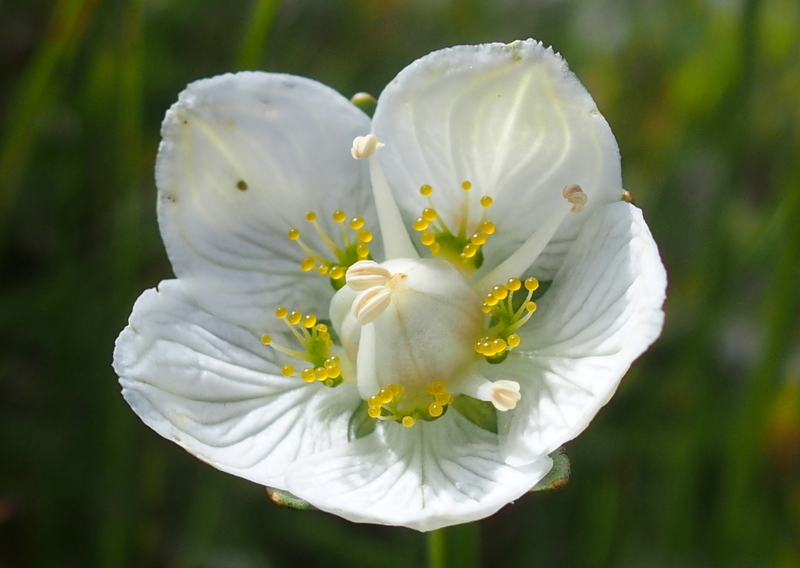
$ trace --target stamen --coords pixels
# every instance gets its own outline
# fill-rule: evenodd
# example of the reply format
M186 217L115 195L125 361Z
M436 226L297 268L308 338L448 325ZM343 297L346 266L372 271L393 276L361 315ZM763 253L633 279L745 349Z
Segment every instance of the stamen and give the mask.
M343 247L339 247L318 223L316 213L312 211L306 212L306 220L313 225L317 233L333 254L334 259L330 259L314 250L301 240L301 231L295 227L288 231L287 237L296 242L309 255L302 260L300 264L301 269L306 272L314 270L321 275L328 275L335 289L339 289L344 285L347 268L359 260L370 258L370 252L367 243L372 242L373 236L369 230L363 228L364 224L364 219L360 217L353 217L348 226L356 233L351 237L345 224L347 217L346 213L340 209L331 214L333 219L340 227L342 234Z
M587 196L578 185L574 184L565 188L562 193L568 203L558 207L542 225L512 255L482 278L473 288L478 291L486 290L495 282L504 280L515 274L524 273L535 261L550 241L569 212L579 212L587 201Z
M420 257L411 241L396 203L387 182L380 163L374 154L377 149L383 146L377 139L373 133L363 137L359 136L354 141L351 153L355 159L368 158L373 194L383 241L386 260L397 258L408 258L415 259Z
M492 403L498 411L503 412L513 409L521 398L520 389L520 385L516 381L504 380L498 380L494 382L487 382L479 387L476 398Z
M375 286L360 293L356 298L352 306L352 312L361 325L365 325L373 321L386 309L391 302L392 290L386 286Z
M338 357L329 352L334 346L326 324L318 323L315 314L303 314L299 311L294 310L290 311L284 307L279 307L275 312L276 317L284 322L303 347L304 351L291 349L275 344L269 334L263 334L261 338L262 343L287 356L309 362L310 366L303 368L300 372L296 372L294 366L290 364L284 364L281 368L281 374L286 377L297 377L309 382L319 381L329 387L338 386L343 381Z
M391 272L374 261L365 260L367 261L359 261L350 266L346 273L347 283L349 287L356 291L362 291L375 286L384 286L392 276Z

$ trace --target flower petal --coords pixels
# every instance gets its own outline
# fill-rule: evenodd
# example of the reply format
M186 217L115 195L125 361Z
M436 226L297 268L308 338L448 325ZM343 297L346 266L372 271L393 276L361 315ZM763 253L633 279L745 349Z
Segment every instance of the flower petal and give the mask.
M522 397L515 410L499 415L499 429L504 453L511 464L525 463L555 449L581 432L613 394L630 365L660 335L663 325L666 276L658 251L639 209L621 201L596 211L586 224L530 322L519 331L522 341L503 364L485 370L490 378L513 378L522 384Z
M299 457L346 442L348 420L359 400L353 382L331 389L319 384L308 385L302 379L282 376L275 352L261 343L258 336L238 326L226 323L197 307L184 290L180 280L163 281L158 290L146 290L136 303L128 325L118 338L114 354L114 367L120 378L124 397L143 421L157 432L218 469L270 486L284 488L283 475L288 464Z
M286 477L290 492L321 509L344 517L352 521L399 525L424 531L484 518L524 494L548 472L553 462L545 455L536 463L520 468L513 468L504 463L498 450L497 436L478 428L454 411L431 423L420 422L408 429L396 423L380 424L374 433L345 446L300 460L292 465Z
M330 216L336 209L366 218L370 227L377 228L369 187L368 168L349 155L354 136L368 132L370 119L337 92L315 81L288 75L248 72L220 76L191 83L165 116L156 168L156 179L159 191L159 225L175 274L186 282L187 288L204 291L196 297L207 309L241 323L253 323L280 304L297 305L301 297L314 299L314 304L297 307L324 311L333 292L327 278L306 276L301 290L296 284L302 274L298 264L308 254L287 238L288 229L300 228L308 244L322 252L329 252L305 218L306 211L317 211L319 223L336 239L342 233Z
M586 214L569 216L537 262L540 278L551 278L591 210L620 199L622 190L619 153L615 139L595 103L561 57L533 40L512 43L454 47L434 52L409 65L381 94L373 122L373 131L386 146L377 153L406 221L416 218L428 202L417 191L424 183L434 187L433 201L440 214L452 229L453 219L461 214L462 181L471 180L471 220L477 222L483 211L477 200L484 194L494 198L489 214L498 229L485 246L485 271L493 267L525 241L564 200L561 190L572 184L579 184L588 197Z

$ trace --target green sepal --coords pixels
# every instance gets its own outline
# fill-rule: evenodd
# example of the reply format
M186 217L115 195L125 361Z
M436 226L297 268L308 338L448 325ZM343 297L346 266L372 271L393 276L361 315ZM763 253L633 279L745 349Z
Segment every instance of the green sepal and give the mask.
M548 455L553 461L553 466L546 476L530 490L531 492L552 490L562 488L568 481L570 476L571 470L570 462L565 449L562 447Z
M270 487L266 487L267 496L275 504L298 510L317 510L316 507L286 491Z
M459 395L454 398L453 407L463 416L468 420L483 429L492 433L497 434L498 430L497 411L491 403L478 400L472 397L465 395Z
M352 415L348 425L348 441L351 442L364 437L372 433L375 428L377 420L372 418L368 414L368 405L367 401L362 401L355 410Z

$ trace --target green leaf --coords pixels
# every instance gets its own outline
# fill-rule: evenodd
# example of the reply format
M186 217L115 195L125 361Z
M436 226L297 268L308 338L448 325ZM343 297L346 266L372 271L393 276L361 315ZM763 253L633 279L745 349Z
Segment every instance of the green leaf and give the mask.
M351 417L348 427L348 441L353 441L365 437L374 431L376 424L376 420L368 416L368 402L362 401L356 409Z
M277 489L276 488L266 487L266 491L269 498L275 504L298 510L316 510L316 508L305 501L286 491Z
M561 488L568 482L571 471L570 462L565 450L562 446L548 456L553 460L553 467L544 478L531 489L531 492L552 490Z
M498 431L497 416L497 412L491 403L478 400L466 395L457 395L452 405L459 413L471 422L483 429L496 434Z

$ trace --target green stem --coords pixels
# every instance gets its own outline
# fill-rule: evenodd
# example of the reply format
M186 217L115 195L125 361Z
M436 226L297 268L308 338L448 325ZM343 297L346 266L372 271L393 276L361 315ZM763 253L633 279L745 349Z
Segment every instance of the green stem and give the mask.
M427 536L428 548L428 568L446 568L450 567L467 568L479 568L479 533L477 524L470 523L461 525L439 529L429 532Z

